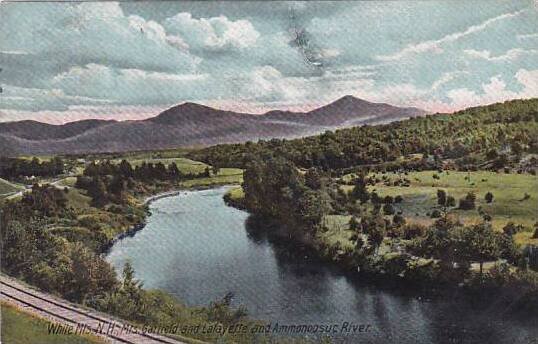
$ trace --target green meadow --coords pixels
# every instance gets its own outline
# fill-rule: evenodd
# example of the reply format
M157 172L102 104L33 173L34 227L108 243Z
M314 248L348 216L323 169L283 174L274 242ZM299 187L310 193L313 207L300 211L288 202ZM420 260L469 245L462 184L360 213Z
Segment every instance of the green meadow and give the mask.
M531 239L534 225L538 220L538 177L527 174L508 174L485 171L469 172L447 171L420 171L422 172L399 173L374 173L369 176L380 181L369 187L369 191L374 191L383 197L401 195L404 201L394 205L397 211L401 211L408 220L428 224L434 221L430 216L433 210L438 209L437 200L437 190L441 189L456 199L456 207L450 208L449 213L455 215L464 223L473 223L481 221L483 217L479 214L478 209L492 217L491 222L495 229L500 230L509 222L525 226L525 231L517 234L515 238L519 244L530 243L538 244L538 239ZM476 195L476 209L470 210L462 210L457 207L458 200L471 191ZM485 199L486 192L491 192L494 200L489 204ZM393 185L399 180L407 180L409 186ZM342 187L348 191L352 189L350 185ZM349 180L349 175L343 178Z
M0 178L0 197L2 197L2 195L13 193L21 190L24 187L15 184L4 179Z
M71 334L48 334L48 327L50 322L32 315L15 307L8 304L2 303L1 308L1 342L8 344L27 344L31 343L48 344L88 344L105 343L97 337L86 335L83 336Z

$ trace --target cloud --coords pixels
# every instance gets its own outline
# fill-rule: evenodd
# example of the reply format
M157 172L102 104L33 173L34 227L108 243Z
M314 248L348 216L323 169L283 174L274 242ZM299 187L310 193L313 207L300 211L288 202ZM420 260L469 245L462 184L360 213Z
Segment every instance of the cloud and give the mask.
M453 110L467 107L493 103L518 98L531 98L538 97L538 70L531 70L521 69L516 73L515 77L522 88L519 92L509 90L505 81L499 76L491 77L487 83L483 83L481 87L481 93L465 88L452 89L446 93L451 102L437 105L441 107L444 106Z
M68 110L70 105L76 105L81 103L99 105L105 105L111 102L105 98L95 98L76 95L67 95L63 90L55 88L48 89L24 88L4 84L2 87L2 109L32 110L39 108L61 111Z
M35 67L42 74L56 74L59 69L92 63L104 64L120 68L133 68L157 71L182 72L195 70L200 59L186 51L178 38L168 35L161 24L135 15L126 16L118 3L85 3L72 4L33 4L26 6L15 4L4 6L0 31L1 51L24 52L35 56ZM13 77L20 83L32 83L34 71L30 74L21 71Z
M517 12L508 13L489 19L477 25L473 25L462 31L449 34L437 40L430 40L414 44L411 44L399 51L395 53L387 55L380 55L376 58L381 61L396 61L411 55L429 52L439 53L443 51L442 46L443 44L456 41L464 37L481 31L494 24L499 21L516 17L524 11L515 11Z
M114 108L118 117L126 116L130 112L157 110L186 100L246 111L276 109L311 109L348 94L374 101L422 107L434 111L449 111L481 102L500 101L510 97L536 96L537 51L534 42L538 13L525 3L494 1L495 6L481 2L418 2L402 2L398 7L381 2L313 3L232 3L220 6L198 2L169 5L150 3L143 5L110 2L100 3L67 3L3 4L0 25L0 62L4 91L0 108L8 109L8 116L23 115L33 119L49 110L58 113L101 116Z
M243 94L247 95L247 98L253 98L260 101L266 100L269 101L282 100L297 99L304 96L306 92L306 88L304 87L305 79L301 78L285 77L277 70L269 65L255 68L247 77L244 83Z
M223 16L215 17L207 19L203 18L197 19L193 18L191 14L183 12L165 20L164 25L169 33L181 37L192 50L199 50L222 51L232 49L241 49L253 46L261 35L248 20L242 20L232 21Z
M535 39L537 39L538 37L538 33L533 33L529 34L520 34L516 36L518 40Z
M527 50L519 48L515 48L508 51L504 54L496 56L492 56L491 52L487 50L480 51L472 49L468 49L463 51L464 53L473 58L483 59L489 61L493 62L502 61L513 61L518 59L523 56L528 55L538 55L538 50Z
M89 98L106 98L115 104L171 104L183 100L195 98L199 94L205 94L205 90L209 89L210 85L208 82L209 76L205 74L174 74L133 69L118 69L107 66L95 64L89 64L82 67L78 66L56 76L52 79L52 87L59 89L68 94L72 92ZM219 89L214 87L212 89L216 91Z

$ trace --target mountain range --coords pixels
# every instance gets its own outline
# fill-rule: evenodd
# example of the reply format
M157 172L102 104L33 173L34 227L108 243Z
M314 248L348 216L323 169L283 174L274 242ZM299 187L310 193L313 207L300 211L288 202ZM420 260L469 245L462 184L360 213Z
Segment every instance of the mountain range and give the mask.
M172 107L149 119L123 121L91 119L55 125L30 120L0 123L0 156L49 154L72 154L159 149L238 142L261 139L297 137L319 133L326 130L368 124L378 124L427 114L423 110L411 107L398 107L383 103L373 103L350 96L345 96L329 104L308 112L296 112L275 110L259 115L220 110L193 103L185 103Z

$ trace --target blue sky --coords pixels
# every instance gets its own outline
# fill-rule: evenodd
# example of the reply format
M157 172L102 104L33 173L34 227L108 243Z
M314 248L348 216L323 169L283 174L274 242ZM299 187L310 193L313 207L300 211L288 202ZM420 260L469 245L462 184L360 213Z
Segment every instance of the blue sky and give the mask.
M0 121L30 119L58 123L84 118L136 119L151 116L174 104L190 101L233 110L261 113L270 109L308 110L349 94L372 101L420 107L430 111L447 111L514 98L538 97L538 1L452 0L446 1L265 2L206 2L0 3L0 82L4 91L0 96Z

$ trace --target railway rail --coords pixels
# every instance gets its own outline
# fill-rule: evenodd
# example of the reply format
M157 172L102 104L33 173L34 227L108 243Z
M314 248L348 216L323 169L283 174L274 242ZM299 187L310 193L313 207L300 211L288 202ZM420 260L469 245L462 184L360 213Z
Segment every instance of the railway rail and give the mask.
M7 302L17 305L39 316L44 317L59 325L63 325L64 330L70 329L75 333L86 333L96 335L113 343L140 344L184 344L184 343L164 336L142 331L134 327L127 323L122 322L109 316L85 309L79 308L67 301L56 298L29 288L14 280L1 275L0 278L0 299Z

